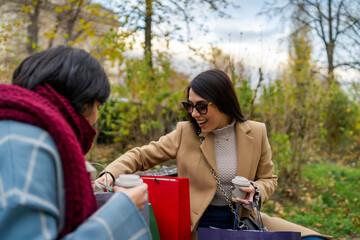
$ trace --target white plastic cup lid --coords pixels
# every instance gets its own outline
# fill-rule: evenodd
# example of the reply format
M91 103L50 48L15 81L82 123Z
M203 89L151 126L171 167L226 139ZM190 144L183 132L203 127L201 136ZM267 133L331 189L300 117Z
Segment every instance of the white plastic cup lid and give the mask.
M143 181L140 177L139 175L131 174L122 174L116 179L115 184L116 185L122 187L134 187L139 185L143 183Z
M236 177L232 179L232 183L237 185L244 186L248 186L250 185L250 181L246 178L240 176L236 176Z

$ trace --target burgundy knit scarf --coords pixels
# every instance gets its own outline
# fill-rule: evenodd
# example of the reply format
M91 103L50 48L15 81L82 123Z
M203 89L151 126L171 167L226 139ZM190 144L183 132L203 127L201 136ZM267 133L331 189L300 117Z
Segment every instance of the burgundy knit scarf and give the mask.
M27 123L41 128L49 133L54 140L60 153L64 175L66 204L65 225L57 237L60 238L66 234L71 232L93 213L97 210L97 206L91 185L89 175L86 170L84 155L90 150L96 131L85 118L77 114L66 98L59 94L47 84L44 86L39 86L33 91L28 90L18 86L0 84L0 120L9 119Z

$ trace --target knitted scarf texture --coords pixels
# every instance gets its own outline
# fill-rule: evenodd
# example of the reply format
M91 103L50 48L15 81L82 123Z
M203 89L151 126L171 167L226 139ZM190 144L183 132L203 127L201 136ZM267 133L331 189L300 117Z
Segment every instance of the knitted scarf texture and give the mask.
M91 185L89 175L86 170L84 155L90 150L96 131L83 116L77 114L66 98L59 94L47 84L38 87L33 91L28 90L19 86L0 84L0 120L14 120L30 124L41 128L49 133L55 142L60 154L64 176L65 198L66 202L65 211L65 225L57 237L59 238L73 231L85 220L98 209Z

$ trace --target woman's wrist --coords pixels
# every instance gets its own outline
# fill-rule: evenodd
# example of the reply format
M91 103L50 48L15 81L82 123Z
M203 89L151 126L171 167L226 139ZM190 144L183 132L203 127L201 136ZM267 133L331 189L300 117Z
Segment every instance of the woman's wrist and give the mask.
M111 173L107 171L104 171L100 173L98 177L100 178L101 177L105 174L107 174L111 176L113 184L114 182L115 184L115 178Z

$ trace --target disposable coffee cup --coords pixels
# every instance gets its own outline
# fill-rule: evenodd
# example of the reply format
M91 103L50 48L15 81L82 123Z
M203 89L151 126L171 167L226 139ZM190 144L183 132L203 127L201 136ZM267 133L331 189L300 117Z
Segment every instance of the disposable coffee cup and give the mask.
M250 181L246 178L240 176L236 176L236 177L232 179L232 183L233 183L235 188L232 192L232 197L237 198L245 199L244 198L246 197L247 193L240 190L241 187L249 187L250 185Z
M139 175L131 174L122 174L116 179L115 184L115 185L120 187L129 188L135 187L142 184L143 183L143 179L141 179ZM147 199L144 205L144 207L142 211L140 211L140 212L148 226L150 226L149 223L149 204L148 199Z
M133 187L140 185L144 182L143 181L140 177L139 175L131 174L122 174L116 179L115 184L116 185L120 187L130 188Z

